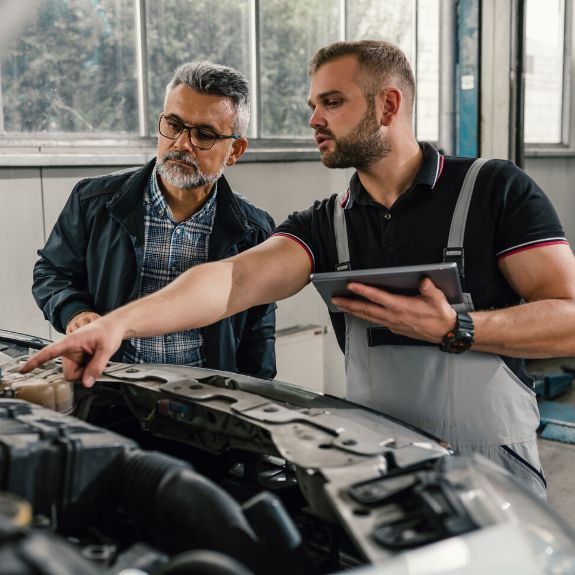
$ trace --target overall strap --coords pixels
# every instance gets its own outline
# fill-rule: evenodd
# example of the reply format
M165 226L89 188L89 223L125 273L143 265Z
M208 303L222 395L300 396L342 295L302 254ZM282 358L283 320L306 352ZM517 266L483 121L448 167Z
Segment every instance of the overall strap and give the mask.
M335 235L338 259L338 263L336 266L336 271L345 271L351 269L348 238L345 216L345 210L342 206L345 196L350 192L348 190L337 195L334 206L334 231Z
M478 158L473 162L468 170L462 185L452 219L447 246L443 252L443 262L449 262L453 261L457 263L462 286L464 286L465 275L464 262L464 251L463 247L466 222L472 195L474 190L476 179L481 168L488 160L485 158Z
M463 248L465 227L470 204L474 189L477 176L481 168L488 160L484 158L477 158L468 170L462 185L452 218L447 246L443 251L443 262L455 261L458 265L460 275L463 285L464 277L464 252ZM341 207L348 190L337 195L334 206L334 228L338 258L338 263L335 271L342 271L351 269L350 261L348 238L345 216L345 209Z

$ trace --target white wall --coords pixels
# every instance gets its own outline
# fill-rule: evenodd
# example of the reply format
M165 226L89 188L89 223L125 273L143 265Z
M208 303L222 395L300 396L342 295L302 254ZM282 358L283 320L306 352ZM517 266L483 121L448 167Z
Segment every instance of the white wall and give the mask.
M36 252L43 244L75 183L84 177L107 173L123 168L113 167L28 168L0 169L0 292L0 328L52 339L59 337L43 318L31 295L32 268L37 258ZM347 170L328 170L319 162L241 163L227 170L226 174L232 186L254 203L269 211L277 223L282 222L289 213L309 207L315 199L325 197L346 187L350 174ZM335 341L325 306L313 288L309 286L299 294L278 304L277 325L278 329L311 324L330 326L325 341L324 358L325 392L342 395L345 388L343 357Z
M537 157L530 157L525 161L525 170L549 196L561 220L571 247L575 249L575 157L557 157L553 158Z
M278 225L293 211L304 209L312 205L313 201L340 191L346 187L353 171L347 170L331 170L326 168L319 162L311 162L240 164L225 173L232 186L269 212ZM325 304L312 286L308 285L303 291L288 299L278 303L277 328L282 329L296 325L316 324L330 326L325 340L324 357L325 392L344 396L345 388L345 379L343 357L335 339Z
M109 167L69 168L0 168L0 328L50 338L58 337L43 318L32 297L30 290L33 265L37 258L36 250L42 246L74 184L83 177L116 171L120 166ZM226 174L233 187L245 195L253 202L269 211L279 224L290 212L310 206L315 199L327 196L346 187L350 174L350 170L328 170L318 162L288 162L284 163L241 163L227 170ZM298 294L278 304L278 329L311 324L330 326L325 339L324 358L325 392L343 396L345 387L343 357L335 340L324 304L311 285ZM575 158L528 158L526 170L548 194L559 213L571 244L575 246L575 196L573 189L575 178Z
M44 243L44 223L42 186L39 169L1 169L0 174L0 328L21 331L23 327L28 333L47 338L50 332L36 307L30 291L32 267L35 260L35 249Z

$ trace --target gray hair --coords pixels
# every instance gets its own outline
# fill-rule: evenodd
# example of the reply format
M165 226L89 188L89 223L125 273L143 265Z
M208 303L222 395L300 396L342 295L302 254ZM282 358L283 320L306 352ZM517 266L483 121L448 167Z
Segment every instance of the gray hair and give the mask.
M238 71L230 67L203 61L194 61L182 65L177 68L172 79L166 89L166 97L177 85L184 84L201 93L225 97L231 100L235 110L235 116L233 124L233 132L242 136L245 135L249 121L250 115L249 90L246 78Z

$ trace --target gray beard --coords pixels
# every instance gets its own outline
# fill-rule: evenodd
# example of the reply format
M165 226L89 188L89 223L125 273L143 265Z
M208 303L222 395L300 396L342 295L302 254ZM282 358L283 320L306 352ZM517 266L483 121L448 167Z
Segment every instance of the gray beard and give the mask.
M335 147L333 152L326 152L321 155L321 162L329 168L365 168L385 157L391 152L391 147L388 141L379 133L379 126L375 119L375 107L372 101L365 114L359 123L350 134L339 139L334 139Z
M213 183L217 181L223 173L225 165L225 160L217 173L211 174L205 174L200 169L197 160L184 152L172 151L168 151L162 158L157 160L157 173L163 180L179 189L188 190L199 188ZM196 169L191 172L183 166L166 162L171 159L181 161Z

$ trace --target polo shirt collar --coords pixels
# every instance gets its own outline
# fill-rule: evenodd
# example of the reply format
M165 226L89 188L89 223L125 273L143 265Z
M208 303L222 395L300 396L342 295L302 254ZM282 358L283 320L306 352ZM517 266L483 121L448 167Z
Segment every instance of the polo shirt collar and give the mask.
M420 169L415 178L412 188L419 186L426 186L434 190L443 168L444 158L435 147L425 141L419 143L423 153L423 160ZM342 206L345 210L351 208L356 201L359 205L375 204L363 186L356 171L351 178L349 188L342 201Z

